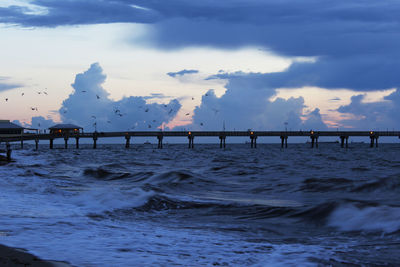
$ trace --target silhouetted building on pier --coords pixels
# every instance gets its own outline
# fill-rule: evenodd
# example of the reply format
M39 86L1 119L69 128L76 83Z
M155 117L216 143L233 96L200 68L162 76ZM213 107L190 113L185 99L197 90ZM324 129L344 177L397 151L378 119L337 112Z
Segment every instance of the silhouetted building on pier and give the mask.
M59 135L66 136L64 135L69 135L78 134L82 132L83 132L83 128L79 126L72 124L58 124L49 128L50 132L50 134Z
M17 134L23 134L25 128L16 124L12 123L8 120L0 120L0 134Z

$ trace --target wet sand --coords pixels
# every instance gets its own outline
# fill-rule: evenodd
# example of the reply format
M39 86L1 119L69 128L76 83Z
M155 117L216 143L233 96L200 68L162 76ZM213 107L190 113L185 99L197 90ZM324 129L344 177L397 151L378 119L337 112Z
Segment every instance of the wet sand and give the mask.
M65 262L47 260L43 260L27 252L23 249L17 248L13 248L2 245L0 245L0 266L7 266L12 267L22 266L41 267L71 267L71 265Z

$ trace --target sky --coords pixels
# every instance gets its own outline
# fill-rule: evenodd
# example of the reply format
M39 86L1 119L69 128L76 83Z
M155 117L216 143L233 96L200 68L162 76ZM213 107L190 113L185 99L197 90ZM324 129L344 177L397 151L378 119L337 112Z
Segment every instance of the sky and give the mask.
M224 1L198 0L1 0L0 6L0 119L8 119L29 127L44 129L56 123L75 123L87 130L115 131L120 130L222 130L224 124L226 130L281 130L285 128L293 130L326 130L347 129L374 130L399 129L400 93L399 89L400 45L400 2L396 0L369 1L321 0L228 0Z

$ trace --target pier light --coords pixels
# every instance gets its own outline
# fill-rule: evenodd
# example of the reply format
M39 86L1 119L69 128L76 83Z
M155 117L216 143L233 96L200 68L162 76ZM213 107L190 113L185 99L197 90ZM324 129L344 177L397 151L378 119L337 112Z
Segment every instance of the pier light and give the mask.
M191 132L189 130L188 135L191 135Z
M370 131L370 135L373 135L375 133L372 131Z
M251 131L250 134L253 135L254 133L255 132Z
M312 136L314 133L314 131L309 132L311 133Z

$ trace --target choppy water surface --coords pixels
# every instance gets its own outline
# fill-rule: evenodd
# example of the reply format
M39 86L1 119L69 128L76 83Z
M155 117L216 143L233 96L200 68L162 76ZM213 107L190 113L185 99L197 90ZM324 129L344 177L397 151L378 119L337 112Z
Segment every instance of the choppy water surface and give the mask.
M38 152L30 149L12 151L16 162L0 167L0 243L25 248L43 258L67 261L77 266L182 265L221 265L230 266L303 265L396 265L400 260L400 147L396 144L384 144L372 149L366 144L358 144L343 150L336 144L321 144L319 149L310 149L308 145L298 144L281 151L279 145L259 145L257 149L251 149L246 145L230 145L223 151L216 145L196 145L194 150L187 149L186 145L170 145L159 151L152 146L137 145L127 150L121 145L104 145L95 150L90 148L49 150L42 146Z

